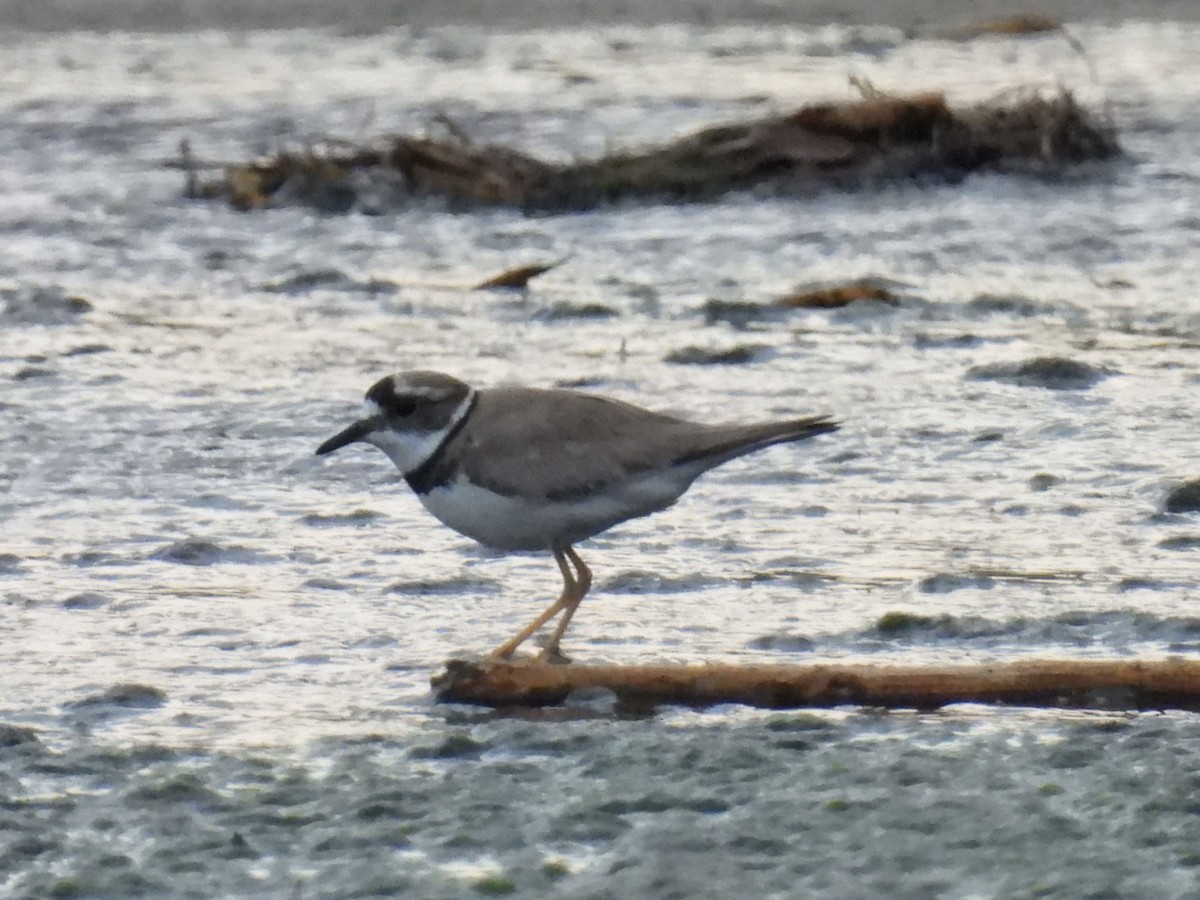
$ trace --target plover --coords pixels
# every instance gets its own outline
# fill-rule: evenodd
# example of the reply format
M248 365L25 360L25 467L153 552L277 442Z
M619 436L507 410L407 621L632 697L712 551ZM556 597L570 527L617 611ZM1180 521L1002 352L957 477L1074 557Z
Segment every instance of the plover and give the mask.
M673 417L613 399L570 390L511 387L476 389L451 376L431 371L413 371L383 377L366 392L364 416L316 448L322 456L354 442L365 442L383 451L400 470L425 507L445 525L489 547L515 551L550 550L562 572L563 593L525 628L491 652L491 657L506 658L553 617L562 614L542 653L543 660L564 661L559 642L592 582L591 572L572 546L619 523L670 507L702 473L727 461L779 443L798 441L838 429L826 415L750 425L708 425Z

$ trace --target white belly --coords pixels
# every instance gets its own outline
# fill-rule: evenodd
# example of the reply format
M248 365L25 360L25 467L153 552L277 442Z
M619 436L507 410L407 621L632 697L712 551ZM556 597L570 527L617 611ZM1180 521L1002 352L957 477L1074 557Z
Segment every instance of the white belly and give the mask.
M508 550L527 550L546 549L557 543L573 543L594 535L620 522L668 507L687 489L692 479L687 474L676 471L637 478L604 492L570 501L538 501L500 495L461 479L419 496L424 506L437 518L449 527L490 547Z

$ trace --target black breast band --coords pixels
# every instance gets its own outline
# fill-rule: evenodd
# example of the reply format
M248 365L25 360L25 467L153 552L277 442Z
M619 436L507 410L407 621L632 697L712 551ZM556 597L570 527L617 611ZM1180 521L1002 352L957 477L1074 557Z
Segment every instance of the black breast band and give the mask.
M455 424L447 433L439 445L421 466L406 475L405 480L416 494L426 494L436 488L446 485L455 477L457 468L454 464L445 458L445 450L466 424L477 402L478 393L474 393L467 409Z

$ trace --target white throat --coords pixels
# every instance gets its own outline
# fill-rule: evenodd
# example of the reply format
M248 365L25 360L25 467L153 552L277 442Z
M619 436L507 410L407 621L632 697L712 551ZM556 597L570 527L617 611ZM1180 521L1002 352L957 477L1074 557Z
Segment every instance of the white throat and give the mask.
M457 427L469 411L475 398L475 390L471 388L444 426L434 431L410 430L399 431L386 427L375 430L365 436L363 440L383 451L401 472L407 475L418 469L433 456L449 434ZM372 401L366 401L364 415L369 418L380 416L380 408Z

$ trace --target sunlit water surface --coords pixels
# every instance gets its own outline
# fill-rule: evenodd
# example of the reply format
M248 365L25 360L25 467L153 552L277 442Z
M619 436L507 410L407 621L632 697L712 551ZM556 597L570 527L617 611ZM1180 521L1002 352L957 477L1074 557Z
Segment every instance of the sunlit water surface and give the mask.
M0 891L16 896L460 896L466 891L590 897L801 896L1195 896L1200 832L1200 726L1192 716L1031 715L966 709L933 716L668 711L636 721L598 709L511 718L432 704L427 679L446 658L492 647L553 598L559 576L549 556L492 555L434 522L380 453L358 447L318 460L313 448L357 412L361 392L382 373L422 366L479 383L571 384L705 420L749 420L823 411L844 421L842 432L738 461L703 478L673 510L619 527L579 548L598 579L565 644L580 661L988 660L1035 656L1193 655L1200 646L1196 515L1164 513L1167 491L1199 473L1195 423L1200 316L1200 33L1194 25L1074 27L1091 61L1057 35L1017 43L910 41L892 30L619 29L507 35L461 30L373 34L6 35L0 85L4 255L0 258L0 609L0 761ZM904 186L799 199L736 196L705 206L626 205L571 216L449 211L424 202L380 215L323 215L291 207L250 214L181 199L182 176L164 166L186 137L204 159L227 160L319 139L432 129L443 114L472 136L564 159L668 138L694 127L851 95L851 76L891 91L944 90L959 104L1020 87L1066 85L1116 121L1127 157L1058 178L981 175L950 186ZM803 284L883 277L903 302L740 323L706 318L706 300L766 301ZM1080 363L1085 377L1065 386L971 372L1047 357ZM504 268L570 256L523 295L465 289ZM666 363L673 350L755 347L747 365ZM935 617L898 633L876 625L894 610Z

